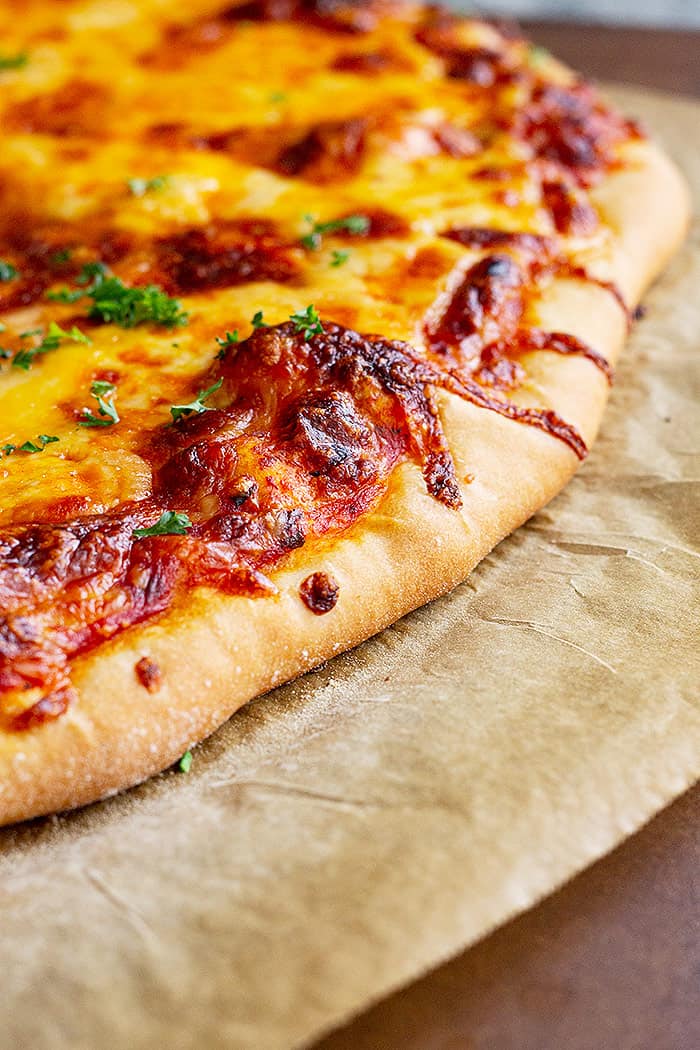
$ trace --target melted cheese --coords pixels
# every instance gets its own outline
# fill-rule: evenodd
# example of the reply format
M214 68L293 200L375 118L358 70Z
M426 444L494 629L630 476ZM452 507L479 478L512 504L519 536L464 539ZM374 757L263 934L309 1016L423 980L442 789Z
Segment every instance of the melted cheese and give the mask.
M191 402L218 349L214 337L236 328L245 337L256 310L274 324L313 303L323 317L420 346L422 320L455 269L477 255L437 235L450 226L485 226L553 234L552 216L543 205L540 182L527 170L524 144L504 132L487 134L473 156L453 156L436 146L434 130L446 124L482 133L495 118L493 100L512 110L527 100L527 87L511 84L490 93L462 80L445 78L443 60L414 39L415 8L380 23L371 34L335 33L295 22L208 22L222 5L201 0L174 8L167 0L68 0L59 4L37 0L8 0L0 10L2 55L27 53L25 67L0 73L0 120L4 129L0 168L4 216L21 216L30 227L61 229L78 248L82 232L98 226L146 243L187 230L258 216L274 221L277 236L291 245L302 276L296 282L254 281L180 296L190 323L170 330L147 324L127 330L108 324L90 327L91 346L68 342L38 358L26 373L4 361L0 378L0 445L19 445L42 434L59 437L37 454L15 452L0 458L0 523L40 520L44 515L97 513L150 492L150 469L139 453L145 434L168 423L170 404ZM268 132L282 140L290 128L303 132L327 120L341 121L370 116L367 147L359 167L328 181L285 175L234 151L197 148L189 141L160 139L151 129L178 124L204 138L236 129ZM324 238L320 251L304 251L298 241L309 229L307 214L321 222L383 209L406 222L407 234L377 238ZM21 332L57 323L70 326L86 305L65 306L43 298L4 314L0 345L17 349ZM78 426L81 409L96 406L90 395L90 382L108 376L117 386L118 425L91 429ZM488 25L466 21L457 32L463 46L495 48L522 65L528 58L527 44L506 41ZM389 68L376 75L333 69L340 56L380 52L389 56ZM129 191L129 179L168 176L163 186L137 196ZM499 181L472 177L484 167L511 172ZM546 76L566 83L567 74L550 62ZM332 266L338 248L350 253L344 265ZM0 259L12 238L0 238ZM57 271L54 289L66 284ZM188 24L178 32L172 19Z

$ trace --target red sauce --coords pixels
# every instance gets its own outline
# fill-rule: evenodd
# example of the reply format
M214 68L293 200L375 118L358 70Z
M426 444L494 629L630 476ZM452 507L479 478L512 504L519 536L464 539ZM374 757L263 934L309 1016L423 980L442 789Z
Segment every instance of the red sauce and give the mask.
M530 269L531 283L535 283L543 277L556 276L573 279L595 284L609 292L616 300L631 323L629 308L620 289L614 282L595 277L584 267L573 263L565 256L560 253L555 239L525 232L509 231L478 227L464 227L446 230L442 236L473 249L511 249L522 255L528 262Z
M331 31L353 33L371 32L381 17L401 7L399 3L388 0L251 0L251 2L229 8L224 17L233 21L243 20L258 21L299 21Z
M396 72L411 71L411 65L403 58L386 50L380 51L356 52L349 52L339 55L334 61L331 68L337 71L369 76L390 71Z
M0 216L0 258L13 264L18 272L18 278L0 284L0 310L5 311L24 307L42 298L47 288L56 281L69 280L77 275L83 263L91 257L89 253L76 254L75 249L83 243L80 231L71 229L68 224L37 223L27 213L7 212Z
M319 183L327 183L348 177L359 169L363 157L368 123L364 117L341 121L327 121L319 123L297 141L283 149L277 158L276 167L279 173L288 176L300 176Z
M613 371L605 358L590 346L568 334L545 332L527 322L526 304L537 294L537 286L543 275L563 270L564 275L588 279L584 270L574 267L547 252L554 247L547 239L527 234L514 234L477 228L448 231L447 236L471 247L482 247L492 244L519 249L522 257L520 262L505 254L486 256L470 268L437 318L432 316L423 328L429 353L462 378L467 376L480 387L509 392L518 388L525 377L525 371L517 359L526 353L546 351L564 355L582 356L591 361L611 383ZM569 444L579 454L578 436Z
M103 84L74 79L47 94L35 96L15 103L6 110L3 119L6 129L23 133L41 133L60 137L73 136L84 136L93 139L103 137L106 129L107 110L110 102L109 93Z
M505 231L486 227L461 227L445 231L442 235L466 247L474 249L514 248L538 256L552 257L556 247L552 239L539 235L529 233Z
M361 213L362 217L367 220L367 227L357 232L345 229L336 231L333 236L337 238L353 240L358 238L365 239L397 238L406 236L411 228L404 218L387 210L378 208L362 208ZM350 217L346 215L340 218Z
M189 62L221 46L230 34L231 29L223 19L205 15L191 23L175 24L167 27L160 42L154 50L142 55L141 62L148 67L170 70L181 68Z
M433 138L443 154L457 158L464 158L471 157L479 153L483 148L480 140L471 132L450 123L443 123L433 130Z
M143 65L166 69L178 69L199 56L203 56L222 45L233 31L237 22L255 22L298 21L327 31L353 34L371 32L379 18L400 6L387 0L292 0L252 0L247 3L237 4L216 14L202 16L191 22L173 24L167 27L157 47L142 56Z
M588 201L576 187L561 181L543 183L543 194L544 204L551 216L557 232L574 236L588 236L595 232L599 224L597 213Z
M529 144L539 160L548 164L553 171L565 172L581 186L589 186L598 180L605 171L616 164L615 148L622 142L639 136L640 132L636 124L619 116L604 105L593 87L581 80L572 85L564 86L543 82L536 83L531 101L525 108L515 112L509 120L509 130Z
M428 9L426 22L417 29L415 35L418 42L443 60L447 77L462 80L482 88L491 88L498 84L509 83L517 74L505 50L496 50L484 47L468 47L460 42L458 30L459 23L456 17L444 9Z
M136 664L134 669L137 677L142 686L150 693L155 693L161 688L163 679L159 665L149 657L143 656Z
M488 255L471 267L461 282L452 292L447 306L438 319L429 321L425 327L426 340L431 353L454 367L461 367L470 361L486 343L501 335L505 338L516 331L523 319L525 307L524 285L525 275L514 259L508 254Z
M338 534L380 502L394 467L407 456L419 462L429 494L450 508L459 508L461 499L453 463L443 432L433 391L440 386L473 403L546 431L583 456L586 449L577 433L552 412L521 408L487 394L474 380L420 359L408 344L364 335L331 323L307 342L288 323L255 331L246 341L229 349L221 364L223 406L151 432L141 450L154 469L153 496L98 516L13 527L0 536L0 605L5 612L0 628L0 690L41 687L45 697L11 724L17 729L60 714L70 694L70 659L133 625L166 610L176 598L203 584L229 593L264 594L275 590L265 573L313 537ZM188 513L194 525L186 534L135 538L134 529L152 526L166 509Z
M258 329L247 341L229 348L216 370L193 383L193 393L223 378L214 409L145 434L140 452L153 469L153 490L147 499L123 504L106 514L87 516L79 498L56 500L40 523L10 527L0 537L0 692L39 689L42 697L19 716L0 715L5 728L25 729L61 715L71 701L70 661L131 626L164 612L194 588L204 585L232 594L267 595L276 589L267 575L305 543L339 534L382 502L395 466L408 458L419 464L428 493L449 508L461 507L460 492L434 393L444 389L484 409L544 431L583 458L587 449L579 433L552 411L516 405L507 397L525 378L521 357L536 350L586 357L610 379L612 370L600 354L568 334L543 332L530 323L527 309L542 283L553 275L595 280L558 253L557 239L476 228L447 231L445 237L489 254L475 263L424 327L427 360L407 345L327 322L324 331L305 342L290 323ZM543 83L533 69L518 68L506 41L500 49L466 48L459 40L453 15L430 9L415 34L418 41L443 60L448 77L464 82L464 93L488 89L485 129L475 134L447 123L432 132L440 151L455 158L471 156L504 130L527 144L556 233L584 237L596 229L597 216L582 192L616 164L617 146L640 132L604 107L592 89L580 83L567 87ZM221 222L149 239L119 231L102 218L45 226L28 216L7 216L0 220L0 257L16 266L21 276L0 286L0 310L25 306L41 298L51 283L73 280L85 262L100 258L133 283L158 283L175 295L263 280L299 282L304 251L263 220ZM379 117L364 114L307 127L241 127L205 134L178 122L156 125L145 134L160 144L224 151L255 165L322 185L353 176L363 162L369 134ZM219 46L240 20L295 20L343 34L371 31L380 16L395 9L390 0L256 0L168 30L156 51L143 61L175 66ZM9 129L93 141L109 128L111 101L107 89L75 79L52 93L17 102L5 114ZM302 583L299 596L315 614L327 613L338 599L337 582L317 572ZM185 534L135 538L134 530L154 525L166 510L185 512L193 524ZM403 237L408 224L388 211L372 209L367 231L336 236ZM369 75L387 68L386 53L347 54L336 59L335 68ZM134 666L138 681L151 692L161 683L158 666L145 656ZM531 103L516 111L500 88L517 80L531 92ZM474 178L500 180L511 175L484 166ZM615 285L598 280L626 308ZM435 265L426 254L415 265Z
M10 728L16 731L24 731L40 725L45 722L54 720L64 713L68 708L74 697L74 693L70 685L56 689L41 698L37 703L9 721L2 718L0 711L0 724L5 729Z
M316 572L304 579L301 584L299 590L300 598L310 611L317 615L323 615L331 611L336 605L339 594L339 585L333 577L323 572Z
M13 264L20 274L16 279L0 284L0 310L14 309L41 300L49 286L73 281L85 263L99 260L109 265L117 275L133 284L157 283L171 295L182 295L258 281L273 281L284 284L295 283L300 277L303 254L297 242L291 244L280 236L272 223L266 220L246 219L212 222L205 226L193 227L165 237L148 238L100 224L101 220L56 226L34 226L30 216L13 215L7 218L7 225L0 233L0 258Z
M323 121L311 126L274 125L232 128L211 133L176 123L152 126L145 134L149 139L174 148L181 146L224 153L238 160L259 167L266 168L287 177L300 177L321 184L326 184L348 178L359 169L364 157L367 135L371 122L369 117L360 116L342 121Z
M229 287L253 281L272 281L288 284L299 277L300 269L293 252L275 234L268 223L249 224L210 225L203 228L194 228L160 240L154 243L155 273L149 273L149 280L154 280L173 295L190 293L216 288Z

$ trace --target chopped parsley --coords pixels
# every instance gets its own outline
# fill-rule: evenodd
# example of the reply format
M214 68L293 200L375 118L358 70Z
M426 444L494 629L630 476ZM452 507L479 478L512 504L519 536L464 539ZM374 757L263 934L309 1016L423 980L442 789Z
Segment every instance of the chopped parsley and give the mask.
M347 250L333 250L330 266L334 268L339 268L347 262L350 256L350 252Z
M111 277L86 293L94 300L87 316L108 323L113 323L125 328L129 328L148 322L168 328L187 324L187 315L181 308L180 301L169 296L159 287L155 285L134 288L126 286L119 278Z
M75 280L76 285L87 285L92 281L95 285L106 276L108 272L107 268L104 264L97 262L84 264L79 275ZM47 292L46 299L65 304L73 304L89 293L83 288L71 290L65 288L55 292Z
M26 347L16 353L12 361L13 366L26 371L30 368L35 358L48 352L57 349L64 342L80 343L86 345L90 345L91 341L89 337L74 325L68 332L55 323L51 322L40 343L32 347ZM20 338L27 338L41 333L41 329L21 333Z
M13 55L9 54L0 54L0 71L13 70L23 69L28 63L29 57L26 52L19 52Z
M304 341L308 341L313 335L318 335L323 333L324 329L318 313L313 304L310 304L306 309L290 315L290 320L294 323L296 333L303 332L304 337Z
M107 427L119 422L120 418L112 399L116 391L116 387L113 383L105 381L94 381L91 386L90 393L97 401L99 416L94 415L89 409L83 409L83 417L79 422L79 426L92 427Z
M81 290L64 290L48 294L48 298L63 303L73 303L85 297L93 300L87 317L106 323L113 323L124 328L131 328L146 322L168 328L187 324L187 313L182 310L180 301L170 297L157 285L133 287L125 285L121 279L112 275L103 263L87 263L75 283L87 286Z
M288 97L286 93L282 91L273 91L268 97L270 103L282 103L286 101Z
M227 349L239 342L239 337L238 330L231 331L226 331L224 337L216 337L215 341L220 348L217 354L217 359L222 359L225 355Z
M99 261L93 261L83 265L80 274L75 282L80 285L87 285L91 282L96 284L109 275L109 268L103 263Z
M193 761L192 751L188 750L182 756L177 764L178 770L183 773L189 773L191 769Z
M135 529L133 533L134 537L138 539L149 537L172 534L179 535L184 535L188 529L192 527L192 522L186 513L169 511L165 511L157 522L153 525L147 528Z
M309 250L314 251L321 250L323 235L339 232L348 232L354 234L366 234L370 227L370 219L364 215L357 214L342 218L325 222L316 222L311 214L304 217L311 228L309 232L301 238L302 245Z
M169 181L169 176L165 175L158 175L150 178L132 178L127 181L127 185L130 193L135 197L140 198L151 192L156 192L165 188Z
M19 277L19 271L11 264L5 261L0 260L0 282L7 282Z
M196 399L192 402L188 404L171 406L170 410L174 423L183 417L185 418L193 414L200 414L209 410L204 401L210 396L221 388L223 382L223 378L221 378L208 388L199 392Z
M219 347L219 351L216 355L217 359L223 359L228 348L235 345L239 342L239 333L237 329L232 331L226 331L224 337L215 337L215 340ZM269 326L263 319L263 310L258 310L251 319L251 327L255 330Z
M69 261L72 257L73 253L71 249L65 248L55 251L49 258L49 263L53 266L59 266Z
M14 452L30 453L31 454L41 452L48 444L60 441L57 436L41 434L37 437L36 442L28 440L19 446L12 444L5 444L1 449L7 457Z

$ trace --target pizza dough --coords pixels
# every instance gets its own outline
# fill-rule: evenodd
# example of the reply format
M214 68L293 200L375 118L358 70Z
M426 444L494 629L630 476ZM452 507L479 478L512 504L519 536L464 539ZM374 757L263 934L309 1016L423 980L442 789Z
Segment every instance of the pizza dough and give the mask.
M6 822L87 802L136 782L170 764L250 698L355 644L461 581L485 553L561 489L594 439L631 311L683 237L689 208L684 183L665 156L552 59L484 23L460 20L411 5L309 5L250 4L221 14L199 3L179 26L145 3L134 25L96 28L47 4L32 4L1 103L9 143L2 163L5 275L0 291L8 352L0 392L10 451L3 456L1 596L8 611L1 638L0 819ZM41 44L38 26L54 19L69 29L62 42Z

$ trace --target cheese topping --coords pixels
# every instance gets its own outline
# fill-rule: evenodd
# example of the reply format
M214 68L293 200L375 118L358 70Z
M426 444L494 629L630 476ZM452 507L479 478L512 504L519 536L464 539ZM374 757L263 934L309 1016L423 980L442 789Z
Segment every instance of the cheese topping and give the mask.
M188 581L265 592L261 571L312 535L344 528L381 499L392 466L406 455L420 458L429 491L452 507L460 497L429 389L437 385L524 424L539 426L583 456L586 448L574 430L539 403L527 381L528 353L578 353L609 374L601 355L565 334L538 329L536 300L553 276L589 280L584 261L604 249L607 236L586 192L608 169L623 163L625 145L639 133L552 59L489 25L409 3L267 0L235 5L198 0L175 11L167 1L8 0L0 11L0 121L3 131L0 177L0 521L9 538L0 541L0 595L10 612L0 631L0 681L11 717L52 717L65 707L67 662L73 655L166 606L182 584L183 560L207 566ZM107 559L101 584L98 558L73 585L49 575L93 529L98 550L117 544L128 562ZM266 524L253 556L230 524L237 511ZM155 563L162 565L169 563L158 599L144 597ZM312 380L324 390L313 404L302 391ZM148 553L133 561L134 537ZM195 438L207 446L194 463ZM45 561L26 569L38 549ZM54 639L39 647L37 630Z

